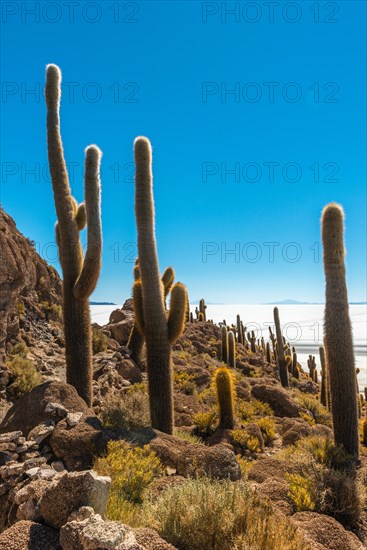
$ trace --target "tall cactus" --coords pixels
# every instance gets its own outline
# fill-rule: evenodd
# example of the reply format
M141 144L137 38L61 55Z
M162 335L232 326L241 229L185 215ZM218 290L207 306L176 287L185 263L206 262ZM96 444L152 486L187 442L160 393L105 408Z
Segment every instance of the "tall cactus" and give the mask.
M233 376L229 369L225 367L220 367L215 374L215 381L219 406L220 422L219 427L223 429L233 429L235 424L234 401L234 387Z
M223 362L227 363L228 361L228 331L226 326L222 324L221 331L221 357Z
M289 387L288 369L285 357L284 348L284 344L281 329L279 315L279 311L276 306L274 309L274 318L276 333L276 341L277 359L279 371L281 382L283 387Z
M85 204L78 205L71 193L60 131L61 71L56 65L48 65L46 73L47 134L48 154L57 218L55 229L60 261L63 273L63 312L66 360L66 374L67 382L74 386L82 398L91 406L92 400L92 356L91 323L89 305L89 297L95 288L100 274L102 245L100 205L100 166L101 152L94 144L86 148L85 155L85 165L84 182ZM79 233L87 222L88 248L84 258Z
M228 364L231 368L235 368L236 364L236 348L235 335L233 331L229 331L228 334Z
M152 427L172 435L174 422L173 405L173 389L171 355L171 345L180 335L184 329L187 294L185 286L178 282L172 289L171 294L170 310L167 319L164 296L164 291L159 272L157 251L155 235L155 214L152 183L152 155L150 141L146 138L140 137L135 140L134 151L136 168L135 183L135 210L138 238L138 252L141 277L142 303L142 312L143 318L140 323L145 337L147 351L148 383L151 421Z
M326 292L324 326L324 338L327 372L329 377L334 435L335 442L342 445L348 453L357 458L359 453L358 436L358 424L357 393L355 369L355 361L346 282L344 236L344 213L342 207L332 202L323 209L321 222L322 226L323 258L326 284Z

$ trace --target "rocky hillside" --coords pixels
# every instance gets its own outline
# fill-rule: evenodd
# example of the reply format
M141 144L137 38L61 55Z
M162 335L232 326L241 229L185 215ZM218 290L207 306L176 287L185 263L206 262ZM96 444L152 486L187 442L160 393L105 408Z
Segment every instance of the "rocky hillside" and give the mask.
M135 320L131 298L111 314L108 325L93 328L93 398L90 408L73 387L65 383L65 366L61 316L61 282L57 273L40 258L29 241L22 236L9 216L1 211L0 233L4 259L0 274L2 305L2 346L5 362L0 368L0 548L41 550L176 550L363 550L367 540L367 519L366 510L367 450L364 439L358 465L334 445L330 410L320 402L320 383L295 360L290 371L290 388L282 388L276 356L264 342L243 331L241 342L237 336L232 349L232 360L224 357L223 328L198 316L187 322L183 333L173 346L172 355L175 429L172 436L151 428L145 348L136 363L126 345ZM233 417L232 426L223 425L217 380L218 372L227 371L232 384L226 400ZM367 402L361 401L361 416L366 416ZM232 335L236 333L236 326L230 326Z
M46 321L52 318L57 319L62 300L62 286L60 278L56 270L45 262L37 253L31 241L21 234L12 218L2 210L0 210L0 253L1 257L0 270L0 352L4 352L7 343L13 343L22 339L30 344L40 337L39 330L40 330L39 321Z

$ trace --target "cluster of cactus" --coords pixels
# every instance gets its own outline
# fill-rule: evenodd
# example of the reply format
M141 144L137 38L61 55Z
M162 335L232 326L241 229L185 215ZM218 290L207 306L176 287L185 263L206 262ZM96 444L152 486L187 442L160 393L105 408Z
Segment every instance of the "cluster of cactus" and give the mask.
M233 375L229 369L225 367L220 367L215 373L214 377L217 393L219 409L219 427L222 429L234 429L235 423L235 408L234 385Z
M256 353L256 336L254 331L252 331L247 333L247 339L250 344L250 348L252 353Z
M100 205L100 168L101 152L97 146L91 144L85 152L84 193L85 202L78 205L71 192L60 131L61 71L56 65L47 65L45 94L47 109L47 132L48 156L57 217L55 229L60 262L63 274L63 312L66 364L66 378L68 383L73 385L88 405L92 405L92 338L89 302L89 297L95 288L99 277L101 266L102 240ZM87 224L87 249L84 257L79 233Z
M327 370L329 380L334 436L336 444L342 445L347 453L358 458L359 450L357 391L353 342L348 300L344 259L345 255L344 240L344 213L342 207L332 202L323 209L321 222L322 226L323 260L326 284L325 298L324 341Z
M135 282L133 288L134 304L138 326L145 339L147 355L148 385L151 421L152 427L172 435L174 422L173 403L173 381L171 359L171 346L183 332L185 323L188 298L186 288L183 284L177 283L172 287L169 311L167 315L165 303L165 291L159 274L158 259L155 235L155 214L152 183L152 154L150 142L147 138L140 137L135 140L134 148L135 166L135 210L138 238L138 251L140 275L141 279Z

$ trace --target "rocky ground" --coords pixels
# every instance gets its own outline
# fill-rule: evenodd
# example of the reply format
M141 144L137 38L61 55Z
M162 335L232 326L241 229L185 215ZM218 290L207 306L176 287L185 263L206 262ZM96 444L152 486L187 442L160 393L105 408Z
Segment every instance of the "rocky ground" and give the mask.
M38 256L31 242L19 233L10 217L0 210L0 242L3 262L0 271L1 308L0 327L0 345L2 361L0 370L0 549L62 549L67 550L116 548L122 550L175 549L152 529L130 527L124 523L105 519L105 514L111 480L93 471L96 457L105 455L109 441L125 441L135 446L147 446L159 459L164 469L151 488L159 493L167 486L182 483L188 478L204 475L214 479L228 479L237 484L245 476L252 490L278 514L298 529L310 549L359 550L367 545L367 528L365 504L355 514L356 485L366 483L367 460L363 453L358 474L348 486L350 502L343 501L344 509L336 512L328 500L330 483L323 478L331 472L318 461L314 447L332 436L330 413L318 403L318 387L304 371L298 380L292 378L292 389L285 390L281 387L275 364L267 362L261 345L253 353L248 344L236 346L235 390L237 405L237 423L235 431L217 429L216 395L212 383L213 372L221 365L220 327L207 321L188 323L184 333L174 346L172 355L174 375L175 436L170 436L151 429L149 423L145 360L138 365L132 360L126 344L134 321L131 299L126 301L123 308L112 313L109 324L95 328L94 379L94 396L92 408L88 408L73 387L65 383L65 366L61 316L61 282L57 273ZM312 506L297 501L304 493L291 496L290 475L298 476L307 468L317 471L320 492L325 491L323 501ZM21 395L14 390L13 358L18 354L33 364L38 378L34 388ZM337 484L344 489L344 481L339 479Z

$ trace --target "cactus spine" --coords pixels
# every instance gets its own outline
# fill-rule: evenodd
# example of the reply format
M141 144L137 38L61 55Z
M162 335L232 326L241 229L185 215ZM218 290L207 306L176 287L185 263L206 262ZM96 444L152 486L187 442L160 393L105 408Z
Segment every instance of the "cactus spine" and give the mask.
M326 286L326 292L324 326L324 340L327 370L329 378L334 434L335 443L342 445L348 453L358 458L359 451L358 438L358 423L357 394L354 352L347 291L344 258L345 254L343 233L344 229L344 213L342 208L334 202L325 207L322 213L322 230L323 256Z
M63 274L63 314L64 326L67 382L75 387L81 397L91 406L92 400L92 356L91 325L89 305L89 297L95 288L100 274L102 245L100 202L100 179L99 175L101 154L100 150L94 145L87 147L85 154L85 162L84 183L85 203L78 206L71 193L60 131L60 121L61 73L57 65L48 65L46 73L47 134L48 154L56 211L58 220L55 227L59 256ZM86 253L84 257L80 240L79 231L87 225L88 240Z
M155 233L155 216L152 183L152 161L151 146L148 138L140 137L135 140L134 151L136 168L135 181L135 210L138 238L138 253L141 278L144 324L143 328L147 350L148 382L151 422L152 427L172 435L174 422L173 405L173 389L171 355L171 345L180 334L184 327L186 303L186 288L178 282L172 289L171 305L167 321L164 299L164 289L159 275L158 260Z
M236 350L235 335L233 331L229 331L228 334L228 364L231 368L235 368L236 364Z
M276 333L276 340L277 360L281 382L283 387L289 387L288 369L285 357L283 340L280 323L279 315L279 311L276 306L274 309L274 318ZM270 332L270 333L272 337L272 332Z
M229 369L225 367L220 367L215 374L215 379L219 408L220 420L219 427L223 429L233 429L235 424L234 405L234 386L232 374Z

